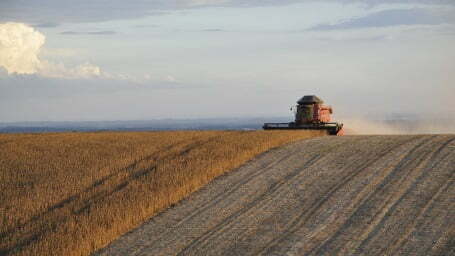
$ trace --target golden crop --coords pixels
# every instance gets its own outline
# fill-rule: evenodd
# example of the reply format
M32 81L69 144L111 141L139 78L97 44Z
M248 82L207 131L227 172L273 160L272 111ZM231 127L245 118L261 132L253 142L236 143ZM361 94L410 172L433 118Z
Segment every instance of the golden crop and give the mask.
M281 145L306 138L325 135L321 132L313 131L173 131L171 132L120 132L29 134L0 134L0 255L87 255L105 246L119 236L135 227L152 216L175 203L223 173L239 166L260 153Z

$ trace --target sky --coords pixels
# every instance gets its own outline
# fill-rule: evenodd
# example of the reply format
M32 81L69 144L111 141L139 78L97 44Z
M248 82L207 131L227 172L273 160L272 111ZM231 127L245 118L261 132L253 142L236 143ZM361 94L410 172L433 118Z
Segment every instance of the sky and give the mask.
M455 118L455 2L451 0L373 0L367 1L345 0L333 1L291 0L109 0L1 0L0 5L0 122L40 121L141 120L171 118L267 117L292 115L289 109L302 95L315 94L334 107L335 117L340 119L354 117L387 118L427 116L442 118Z

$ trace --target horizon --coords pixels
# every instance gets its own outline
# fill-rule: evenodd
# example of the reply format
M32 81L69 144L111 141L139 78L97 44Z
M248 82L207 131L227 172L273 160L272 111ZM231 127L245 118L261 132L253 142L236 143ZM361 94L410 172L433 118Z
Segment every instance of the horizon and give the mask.
M139 131L143 132L150 131L201 130L261 130L263 123L274 123L278 122L287 123L293 121L286 117L268 117L240 118L237 117L233 118L216 118L194 119L171 119L137 120L85 121L49 121L45 122L33 121L4 123L0 122L0 133L26 133L81 132L118 131ZM339 121L344 124L347 135L363 135L386 134L392 135L415 134L451 134L455 133L455 119L407 118L398 118L382 120L370 120L359 118L351 118Z

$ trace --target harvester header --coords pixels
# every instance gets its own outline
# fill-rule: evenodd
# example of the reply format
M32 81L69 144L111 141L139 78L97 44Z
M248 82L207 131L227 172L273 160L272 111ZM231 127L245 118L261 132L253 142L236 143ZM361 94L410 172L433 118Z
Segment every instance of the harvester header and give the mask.
M331 115L333 111L332 107L323 104L324 102L318 97L314 95L307 95L298 100L295 109L295 118L294 122L286 123L265 123L262 129L269 130L287 130L291 129L293 130L297 129L316 130L325 130L331 135L343 135L343 123L331 122Z

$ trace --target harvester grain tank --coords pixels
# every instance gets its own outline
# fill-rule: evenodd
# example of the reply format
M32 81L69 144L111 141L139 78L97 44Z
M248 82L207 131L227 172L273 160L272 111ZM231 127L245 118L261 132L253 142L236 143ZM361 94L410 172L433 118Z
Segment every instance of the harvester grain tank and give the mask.
M297 106L295 106L295 121L288 123L265 123L262 129L269 130L287 130L291 129L293 130L297 129L314 130L325 130L331 135L343 135L343 123L331 122L331 114L333 113L333 109L329 106L323 105L324 102L318 97L314 95L308 95L303 97L297 101Z

